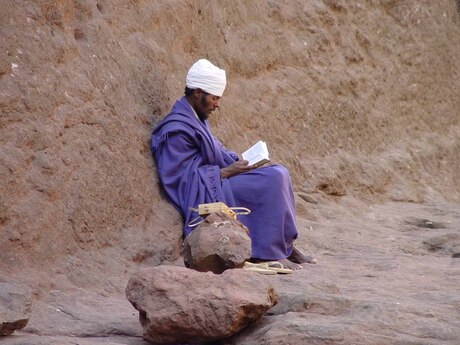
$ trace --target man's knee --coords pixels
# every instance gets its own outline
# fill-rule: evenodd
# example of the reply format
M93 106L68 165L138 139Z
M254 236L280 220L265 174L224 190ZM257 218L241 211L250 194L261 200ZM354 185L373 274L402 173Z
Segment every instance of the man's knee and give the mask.
M281 165L272 165L271 168L272 168L272 172L271 173L274 180L273 182L277 181L278 182L282 184L287 183L285 182L290 182L290 176L289 171L285 166Z

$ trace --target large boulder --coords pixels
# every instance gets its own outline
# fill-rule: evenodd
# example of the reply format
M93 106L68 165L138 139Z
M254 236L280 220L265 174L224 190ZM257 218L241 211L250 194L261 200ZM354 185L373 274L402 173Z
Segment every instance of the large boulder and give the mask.
M203 272L211 271L217 274L221 273L227 269L237 268L241 268L246 260L251 257L251 240L248 234L248 229L242 224L223 213L219 212L210 214L201 224L188 235L184 241L183 254L185 265L190 268Z
M12 283L4 282L0 281L0 336L11 335L16 330L24 328L28 323L31 311L31 290L27 287Z
M238 269L228 270L222 274L216 275L210 272L204 273L182 267L170 266L159 266L142 270L132 276L126 288L126 297L139 312L139 318L144 330L143 336L145 340L154 344L183 343L210 341L226 338L235 334L249 324L261 318L265 312L277 303L277 296L267 277Z

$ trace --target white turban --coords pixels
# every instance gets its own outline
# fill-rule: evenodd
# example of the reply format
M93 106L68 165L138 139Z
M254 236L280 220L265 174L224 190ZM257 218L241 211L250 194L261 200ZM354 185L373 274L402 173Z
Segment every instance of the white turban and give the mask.
M206 92L215 96L222 96L226 86L226 77L225 70L221 69L213 64L209 61L205 59L201 59L192 65L187 74L186 81L186 86L191 89L199 88Z

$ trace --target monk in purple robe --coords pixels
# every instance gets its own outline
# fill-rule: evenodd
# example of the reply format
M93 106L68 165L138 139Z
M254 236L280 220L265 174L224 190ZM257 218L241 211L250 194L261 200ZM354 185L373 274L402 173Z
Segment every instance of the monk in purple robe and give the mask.
M158 125L152 133L151 148L155 159L160 180L169 200L182 215L184 220L184 236L188 235L192 230L188 223L197 215L191 208L197 208L199 204L218 202L223 202L229 206L245 207L251 210L251 214L238 218L248 229L252 244L252 261L280 261L286 268L299 269L303 263L313 263L317 260L303 254L293 245L298 235L295 220L295 201L288 170L280 165L259 166L250 165L236 154L223 146L212 134L207 121L210 114L219 107L219 102L226 85L225 71L215 66L205 59L201 59L190 68L186 80L185 96L176 101L171 111Z

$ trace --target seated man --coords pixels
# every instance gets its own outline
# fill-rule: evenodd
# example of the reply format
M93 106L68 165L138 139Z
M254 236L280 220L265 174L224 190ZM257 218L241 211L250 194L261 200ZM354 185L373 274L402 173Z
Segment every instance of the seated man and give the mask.
M182 215L184 219L184 237L193 230L188 225L196 215L190 208L197 208L198 204L222 201L229 206L249 207L251 214L238 218L249 230L249 234L252 241L252 261L280 261L286 268L299 269L303 263L315 263L315 259L304 255L294 247L294 242L298 235L295 220L295 205L289 172L285 167L278 165L259 167L248 165L247 161L240 159L237 154L225 148L211 133L207 119L212 112L219 107L219 102L226 85L226 72L204 59L200 59L189 69L186 79L185 96L176 101L171 111L158 125L152 133L151 147L157 166L159 177L169 200Z

